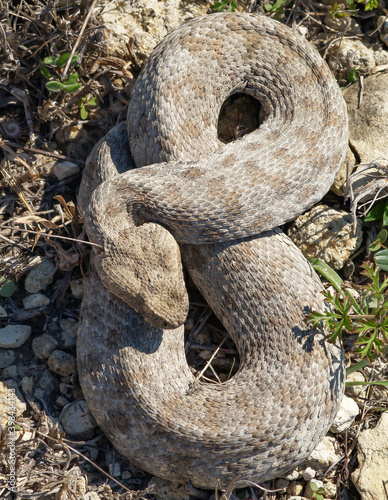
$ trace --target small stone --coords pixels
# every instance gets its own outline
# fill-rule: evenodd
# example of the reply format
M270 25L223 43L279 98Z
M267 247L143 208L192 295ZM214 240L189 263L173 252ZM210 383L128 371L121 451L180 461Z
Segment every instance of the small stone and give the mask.
M52 392L57 390L57 388L58 384L56 379L48 370L44 370L40 378L39 383L40 388L43 390L46 395L52 393Z
M316 470L320 470L328 468L339 460L341 458L339 445L334 437L326 436L317 446L311 454L304 463L305 468L310 467Z
M305 481L309 481L316 477L316 471L310 467L307 467L303 472L303 478Z
M101 500L99 495L95 492L89 492L84 495L83 494L82 500Z
M83 496L86 492L87 488L86 485L86 481L84 477L80 476L76 478L76 489L77 497Z
M76 298L81 298L83 297L84 287L84 281L83 277L78 279L73 280L70 282L70 286L73 296Z
M380 31L379 36L381 41L388 47L388 21L385 15L378 17L377 23L377 27L378 25L380 27Z
M36 357L40 359L47 359L55 348L56 348L58 344L57 340L53 337L47 334L42 335L34 338L32 342L32 348Z
M132 475L128 470L124 470L121 475L121 477L123 480L127 480L131 478L132 476Z
M292 481L287 489L287 493L291 495L298 495L302 494L304 487L304 483L303 483L300 481Z
M327 15L324 20L324 24L330 28L342 32L342 33L346 31L346 35L362 35L361 27L356 21L355 19L351 18L334 18L330 15Z
M2 377L5 379L16 379L18 375L18 369L16 365L11 365L11 366L4 368L2 373Z
M22 299L23 304L25 309L29 310L37 308L44 307L48 306L50 303L50 299L44 295L40 293L34 293L36 294L32 294L28 295Z
M60 326L62 330L61 339L65 348L71 348L75 347L76 343L77 332L78 322L73 319L62 319L60 322Z
M34 379L35 378L26 376L22 378L21 383L21 387L22 391L28 395L32 396L33 392L34 384Z
M65 396L61 395L56 400L56 404L61 408L62 408L68 404L69 404L69 401Z
M331 498L335 498L337 494L337 486L333 483L330 481L324 481L323 487L324 489L324 497L329 499Z
M374 68L376 64L373 50L359 40L343 38L340 42L335 42L329 49L327 58L329 66L333 71L343 70L346 75L353 67L369 68L368 69Z
M114 464L109 464L108 469L109 467L109 473L114 477L120 477L121 475L121 468L119 463L117 462L112 463Z
M41 264L31 270L27 275L25 282L25 288L27 292L32 293L36 293L47 288L53 281L54 276L56 269L55 265L49 260L44 260Z
M361 500L386 500L386 486L388 483L388 413L383 413L377 425L374 429L363 430L358 437L357 455L359 466L351 475L351 479L361 496Z
M190 500L190 496L187 492L185 485L172 482L154 476L148 485L155 485L154 490L157 494L158 500Z
M358 406L356 402L351 398L345 395L342 400L340 408L338 412L330 429L330 431L334 433L338 433L342 432L350 427L359 413L360 411Z
M322 260L332 267L337 270L341 269L352 254L361 246L362 240L362 236L361 223L357 224L356 234L353 234L353 226L352 215L342 210L336 210L325 205L318 205L296 219L288 231L288 234L291 239L300 249L306 258L316 257Z
M6 311L3 306L0 305L0 318L6 318L8 316Z
M0 369L2 369L11 366L14 362L15 358L15 354L13 350L9 349L0 349Z
M58 180L62 180L67 178L73 175L79 173L80 169L78 165L70 161L65 161L63 162L57 163L53 168L52 172L56 176Z
M75 402L68 405L64 408L60 416L60 421L65 432L74 439L83 440L87 440L92 438L97 425L96 421L89 411L89 409L84 399L79 401Z
M73 373L76 369L76 365L75 358L71 355L60 350L54 350L50 355L48 359L48 366L50 370L59 375L65 377Z
M30 336L31 332L31 327L27 325L9 325L4 328L0 329L0 347L7 349L13 348L17 348L24 344Z
M347 393L356 397L363 393L366 389L366 385L359 385L357 386L350 386L346 387L346 391ZM363 374L360 372L353 372L346 377L346 382L365 382L365 378Z
M208 350L201 350L198 355L199 355L199 357L205 360L209 360L213 354L213 352Z
M290 483L288 480L284 479L281 478L276 481L276 489L282 489L286 490Z

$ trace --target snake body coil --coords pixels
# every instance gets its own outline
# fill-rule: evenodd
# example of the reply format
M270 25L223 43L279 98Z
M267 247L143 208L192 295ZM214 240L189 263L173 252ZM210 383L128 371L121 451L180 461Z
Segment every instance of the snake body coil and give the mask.
M341 348L326 343L322 332L309 330L304 317L308 309L323 310L320 282L302 254L276 226L295 217L320 199L329 188L347 151L347 111L339 89L322 58L304 39L276 21L256 15L224 13L194 19L168 35L151 55L138 79L130 102L127 124L115 127L93 150L84 173L79 200L89 238L103 247L94 253L82 306L78 343L78 367L84 395L95 418L114 446L140 468L168 480L189 481L201 488L226 487L231 480L263 482L287 472L308 456L330 427L342 399L344 374ZM216 386L196 381L186 362L182 324L187 313L188 301L183 281L180 255L193 280L235 341L241 360L239 372L225 383ZM217 120L225 98L239 91L256 97L264 107L265 119L259 129L221 148L217 138Z

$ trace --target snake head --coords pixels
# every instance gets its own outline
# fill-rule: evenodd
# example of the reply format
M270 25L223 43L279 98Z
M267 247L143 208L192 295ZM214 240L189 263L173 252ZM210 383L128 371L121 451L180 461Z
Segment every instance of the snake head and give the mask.
M147 223L136 225L129 215L125 207L120 201L120 195L114 193L109 181L102 184L94 191L89 205L84 214L85 227L90 240L99 245L101 249L94 249L94 263L101 281L109 291L129 305L154 327L164 329L173 329L183 324L187 316L189 304L184 279L179 246L171 234L163 227L154 223Z

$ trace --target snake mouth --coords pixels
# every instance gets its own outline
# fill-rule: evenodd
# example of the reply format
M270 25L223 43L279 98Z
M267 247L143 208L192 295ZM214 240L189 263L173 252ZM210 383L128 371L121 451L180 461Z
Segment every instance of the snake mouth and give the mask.
M238 92L229 96L222 105L219 116L217 130L218 138L221 143L227 144L248 134L259 128L265 118L265 114L264 107L260 101L251 95L246 93Z

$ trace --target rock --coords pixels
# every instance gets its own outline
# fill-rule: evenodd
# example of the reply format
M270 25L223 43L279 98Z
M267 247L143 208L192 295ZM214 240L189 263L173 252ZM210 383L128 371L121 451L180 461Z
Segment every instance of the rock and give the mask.
M369 429L361 432L358 439L357 452L359 467L352 473L351 478L361 496L361 500L386 500L386 486L388 483L388 413L383 413L381 416L377 426L373 429Z
M190 500L190 496L187 491L184 485L176 483L171 482L154 476L150 482L149 482L148 486L154 485L154 489L152 491L152 495L158 500Z
M388 21L385 15L379 17L377 22L377 26L380 26L380 30L379 36L381 41L388 47Z
M128 44L132 47L136 64L140 66L144 63L156 45L172 30L188 20L207 13L208 5L206 1L190 2L168 2L156 0L138 0L134 2L123 2L119 0L113 0L101 11L100 15L109 39L107 46L109 53L124 58L128 58Z
M366 387L367 386L358 385L360 386L354 386L346 387L346 392L350 395L352 395L356 397L365 391ZM356 372L352 373L346 377L346 382L365 382L365 378L363 374L360 372Z
M52 173L56 176L58 180L62 180L67 178L73 175L78 173L80 171L80 167L76 164L70 161L63 161L65 162L60 162L55 164L52 170Z
M62 408L68 404L69 404L69 400L64 396L60 395L56 400L56 404L61 408Z
M281 478L281 479L276 480L276 489L282 489L286 490L290 483L288 480L284 479Z
M28 395L31 396L33 395L33 389L35 384L34 379L33 377L28 377L26 376L22 378L20 385L23 392Z
M76 320L70 319L62 319L60 322L60 326L62 330L61 339L65 348L73 348L76 344L76 340L78 323Z
M2 378L7 379L16 379L18 375L18 369L16 365L12 365L8 367L3 369L2 374Z
M321 470L325 469L329 467L338 461L341 457L339 445L334 437L326 436L317 446L311 454L303 464L302 464L305 468L310 467L316 470Z
M20 391L16 382L12 378L4 381L0 381L0 424L4 425L2 418L6 420L10 410L14 411L17 418L20 418L27 408L26 403Z
M304 487L304 483L300 481L292 481L288 487L287 489L287 493L290 495L298 496L299 495L303 492Z
M360 411L358 406L356 402L351 398L345 395L342 400L340 408L330 429L330 431L334 433L338 433L342 432L350 427L359 413Z
M316 477L316 471L310 467L308 467L304 470L303 474L303 478L305 481L309 481Z
M4 328L0 329L0 347L7 349L13 348L17 348L24 344L27 340L31 334L31 327L27 325L9 325Z
M323 485L324 493L324 497L329 499L332 498L336 498L337 492L337 487L333 482L329 481L324 481Z
M12 365L14 362L15 358L15 354L13 350L9 349L0 349L0 369L2 369Z
M40 388L43 390L46 395L47 395L53 392L53 391L57 391L58 385L56 378L47 370L44 370L40 378L39 383Z
M385 166L377 162L373 162L367 165L362 164L355 169L350 179L354 197L358 204L370 200L374 200L377 189L385 186L385 192L387 192L388 184ZM370 187L373 182L376 186L376 190L370 190ZM381 195L383 192L380 193L380 197Z
M7 317L7 313L5 309L0 304L0 318L5 318Z
M110 463L108 467L110 475L114 477L120 477L121 475L121 468L119 463L117 462L112 463L114 464Z
M35 293L26 296L22 300L24 307L27 310L48 306L50 303L50 299L44 295L40 293Z
M47 334L44 334L40 336L33 339L32 344L32 348L36 357L40 359L45 359L49 357L52 352L56 348L58 344L57 340L53 337Z
M65 432L73 438L80 440L87 440L92 438L97 425L96 421L89 411L89 409L85 400L80 400L68 405L63 409L59 419Z
M333 71L343 70L345 76L353 67L369 68L367 69L374 68L376 64L373 50L365 44L358 40L343 38L341 40L334 43L330 48L328 52L327 59L329 67Z
M95 492L91 491L92 492L89 492L84 495L83 494L82 500L101 500L99 495Z
M76 365L75 358L71 355L60 350L54 350L50 355L48 359L48 365L50 370L57 374L65 377L73 373L76 369Z
M352 216L343 210L336 210L325 205L318 205L296 219L288 231L288 235L291 239L300 249L306 258L315 257L324 261L333 268L337 270L341 269L349 258L360 246L362 242L362 235L361 224L357 224L356 235L353 234Z
M348 18L332 18L331 15L327 15L324 20L324 24L329 27L333 29L342 33L346 32L346 35L362 35L361 27L354 18L346 17ZM345 37L341 40L347 40Z
M70 282L70 286L73 296L76 298L81 298L83 297L84 285L84 281L83 277L78 279L73 280Z
M388 158L388 144L386 132L388 128L388 74L371 75L364 79L364 87L361 106L359 108L359 85L354 85L344 90L343 95L347 104L349 121L349 137L352 147L356 152L360 159L360 163L368 163L380 158Z
M32 293L36 293L47 288L53 281L54 276L56 269L55 265L49 260L44 260L41 264L34 268L27 274L25 282L25 288L27 292Z

